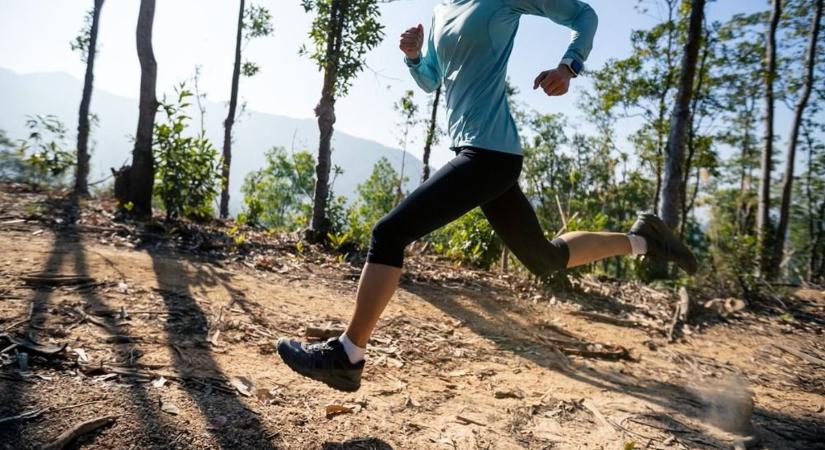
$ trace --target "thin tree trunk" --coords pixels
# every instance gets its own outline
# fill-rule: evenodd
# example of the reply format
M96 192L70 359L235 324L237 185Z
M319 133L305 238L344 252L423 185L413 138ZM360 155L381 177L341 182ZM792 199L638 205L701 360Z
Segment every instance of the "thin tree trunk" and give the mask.
M326 212L329 195L329 179L331 164L331 139L334 131L333 127L336 120L335 113L335 89L337 80L338 62L338 56L340 51L345 9L345 0L332 0L330 11L330 28L327 39L326 62L321 98L315 109L320 134L318 156L316 167L316 179L313 202L313 211L311 223L307 235L310 240L317 241L323 240L329 230L329 222L326 216Z
M406 149L406 144L409 131L409 126L406 126L404 134L404 144L401 150L402 155L399 175L398 182L396 188L396 194L393 206L397 206L400 202L403 196L403 186L405 169Z
M772 168L774 129L774 93L773 88L776 71L776 33L781 15L782 0L773 0L771 16L766 38L766 45L765 64L766 68L765 79L765 117L764 146L761 158L761 170L757 217L757 236L758 242L757 246L760 262L760 273L764 273L767 269L769 260L767 251L770 239L769 227L770 197L770 191Z
M241 51L243 27L243 20L245 8L245 0L240 0L236 38L235 57L232 76L231 89L228 114L224 122L224 136L222 170L222 188L220 202L220 219L226 219L229 214L229 189L230 173L232 154L232 129L234 124L237 105L241 60Z
M659 208L662 186L662 161L664 142L664 134L661 129L661 125L667 112L667 97L673 85L673 60L672 60L675 25L673 17L676 7L676 0L666 0L668 8L668 26L669 24L666 52L666 69L665 84L660 94L659 98L657 128L656 153L656 160L654 166L655 177L654 208L654 213L659 214Z
M423 153L423 164L422 183L428 179L430 175L429 161L431 152L432 145L435 139L435 135L437 127L437 112L442 88L440 85L436 90L433 102L430 120Z
M682 210L682 220L680 226L680 237L684 236L688 214L693 207L698 192L700 179L699 174L699 167L696 168L696 183L691 201L687 202L687 189L689 182L691 168L696 151L696 129L695 118L699 100L701 98L706 70L706 65L710 50L710 29L705 32L705 42L699 66L695 91L691 102L688 125L687 126L688 134L687 145L688 153L685 162L684 174L680 190Z
M684 166L686 137L690 114L690 104L693 93L694 81L697 67L698 53L702 37L701 31L704 12L705 0L692 0L687 39L682 64L678 90L672 115L670 131L668 138L663 185L659 209L662 219L674 231L680 222L682 173Z
M807 279L809 282L813 282L816 264L817 249L815 245L815 229L816 221L814 207L814 201L812 185L813 179L813 168L814 146L809 131L805 127L804 134L808 150L808 154L805 189L807 204L808 234L811 247L809 254L808 274Z
M92 15L92 21L90 29L90 38L86 60L86 68L83 91L79 109L77 144L77 156L74 192L82 196L89 196L88 177L90 169L90 155L88 149L88 140L90 131L89 112L93 88L93 76L100 16L104 0L95 0Z
M139 14L136 32L137 51L141 69L140 93L138 122L133 152L132 165L129 171L129 180L128 187L129 195L127 200L132 203L132 213L139 217L151 217L152 209L152 197L154 178L154 165L152 147L154 119L158 105L156 94L157 64L154 55L152 45L152 35L155 6L155 0L140 0Z
M768 274L772 279L777 274L782 260L785 241L789 220L796 151L800 129L805 109L809 100L813 83L817 44L823 5L823 0L817 0L812 21L806 60L803 89L796 105L788 143L783 179L782 195L779 219Z

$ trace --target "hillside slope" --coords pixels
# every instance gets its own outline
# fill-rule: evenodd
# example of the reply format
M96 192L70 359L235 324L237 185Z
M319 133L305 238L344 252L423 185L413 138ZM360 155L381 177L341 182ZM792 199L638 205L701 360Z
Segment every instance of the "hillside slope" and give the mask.
M801 289L784 302L795 307L780 314L753 309L720 319L702 318L672 344L657 330L618 319L621 314L655 309L651 299L673 300L668 293L637 286L629 293L639 304L626 302L619 286L587 280L584 289L538 296L522 295L518 280L508 275L465 270L414 254L402 287L387 310L372 341L362 390L345 395L295 375L280 362L272 347L279 335L302 336L306 327L341 328L352 307L358 269L315 247L297 247L291 236L270 237L240 249L230 249L219 230L112 223L102 206L94 203L80 210L10 186L1 186L0 207L0 449L36 449L78 422L113 415L113 424L82 436L78 445L86 449L122 448L445 449L625 449L629 448L700 449L728 448L743 438L722 429L740 429L757 448L806 449L825 448L825 406L821 359L825 292ZM21 371L18 353L29 353ZM45 348L24 340L29 335Z

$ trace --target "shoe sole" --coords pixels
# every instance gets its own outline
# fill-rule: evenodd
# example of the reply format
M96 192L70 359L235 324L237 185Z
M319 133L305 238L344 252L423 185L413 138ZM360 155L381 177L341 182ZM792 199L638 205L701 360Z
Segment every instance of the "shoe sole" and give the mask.
M678 245L680 251L690 255L690 261L686 262L689 267L683 267L677 263L682 270L691 275L696 273L698 266L694 253L682 243L659 217L653 214L642 214L639 218L646 221L650 225L654 232L658 234L667 240Z
M360 382L356 383L344 378L332 376L319 376L319 374L308 371L299 366L294 365L279 352L278 353L282 360L290 369L299 374L310 379L317 381L337 390L345 392L356 392L360 387Z

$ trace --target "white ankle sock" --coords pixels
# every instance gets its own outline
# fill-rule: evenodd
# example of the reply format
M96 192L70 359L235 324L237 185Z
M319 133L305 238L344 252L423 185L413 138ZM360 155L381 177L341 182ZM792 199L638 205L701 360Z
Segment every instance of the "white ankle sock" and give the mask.
M646 253L647 249L647 244L645 238L637 235L627 234L631 247L632 251L632 255L641 255Z
M338 338L342 345L351 363L354 364L360 361L364 360L365 352L365 348L357 347L347 336L345 332Z

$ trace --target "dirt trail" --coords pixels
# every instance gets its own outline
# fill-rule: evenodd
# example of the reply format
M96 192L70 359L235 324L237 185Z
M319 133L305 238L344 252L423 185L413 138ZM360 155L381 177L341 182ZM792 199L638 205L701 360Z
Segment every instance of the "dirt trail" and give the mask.
M43 411L37 418L0 424L0 449L37 448L78 422L105 415L119 415L114 424L80 439L81 448L475 449L546 448L574 449L671 448L730 448L737 436L723 430L738 427L751 411L758 448L825 448L825 368L778 349L774 344L823 352L822 326L795 327L786 320L761 317L718 324L673 345L641 329L599 323L571 314L582 300L560 294L553 302L520 299L510 290L493 282L472 284L405 282L386 312L371 347L362 390L346 395L294 375L278 360L273 344L279 335L301 336L306 326L341 326L351 311L357 271L347 264L316 264L299 255L284 254L282 263L291 270L261 271L240 262L211 260L150 245L133 249L99 233L68 228L50 230L30 221L0 224L0 331L31 314L32 319L14 328L18 335L31 334L46 343L69 344L62 358L30 357L31 374L20 374L17 361L0 359L0 419L45 407L81 406ZM572 335L603 344L627 347L636 361L607 361L561 354L548 338ZM57 273L92 277L94 283L50 288L26 286L20 276L29 273ZM801 292L819 317L825 316L823 292ZM349 412L327 418L326 405L349 407Z

